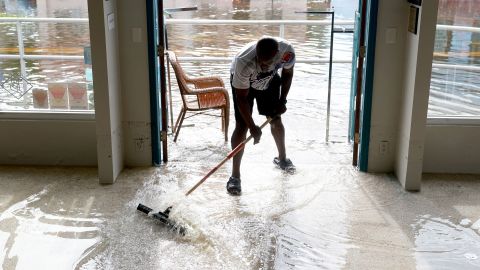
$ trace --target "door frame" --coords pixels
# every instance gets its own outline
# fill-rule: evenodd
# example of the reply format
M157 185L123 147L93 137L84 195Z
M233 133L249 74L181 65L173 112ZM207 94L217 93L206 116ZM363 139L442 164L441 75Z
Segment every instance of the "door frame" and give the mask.
M147 26L149 74L150 92L151 130L152 160L152 164L156 166L160 165L161 161L168 162L167 133L168 124L167 113L166 91L165 50L165 26L163 12L163 0L146 0Z
M362 8L360 23L364 23L363 30L357 31L355 35L361 35L355 39L359 41L354 47L354 52L352 61L354 61L352 74L358 74L352 78L352 87L350 117L353 122L354 130L350 129L349 139L353 137L354 141L353 165L358 167L360 171L368 172L368 161L370 134L372 101L376 40L378 8L378 0L359 0L359 9ZM356 55L360 61L363 61L362 70L358 70ZM363 34L364 36L363 43L360 38ZM355 107L353 110L353 100L355 100ZM363 59L361 59L363 54L362 49L364 52ZM361 86L360 90L357 86Z
M366 51L363 86L362 88L363 92L360 127L360 140L359 163L359 167L360 171L368 172L368 158L370 137L371 117L373 90L374 69L376 42L377 25L378 7L378 0L368 0L367 10L366 45Z

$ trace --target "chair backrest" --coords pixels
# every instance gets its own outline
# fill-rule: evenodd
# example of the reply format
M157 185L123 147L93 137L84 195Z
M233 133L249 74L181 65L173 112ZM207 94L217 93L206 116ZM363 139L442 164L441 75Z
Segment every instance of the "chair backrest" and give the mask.
M174 52L173 51L169 51L167 52L169 61L175 73L180 91L182 95L182 99L184 98L183 95L187 94L191 94L192 92L189 88L186 82L190 80L183 70Z

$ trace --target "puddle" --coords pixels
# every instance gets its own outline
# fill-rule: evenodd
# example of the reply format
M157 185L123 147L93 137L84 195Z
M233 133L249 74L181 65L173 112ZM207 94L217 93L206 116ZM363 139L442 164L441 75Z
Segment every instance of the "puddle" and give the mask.
M145 183L125 206L132 213L119 216L111 221L102 233L102 237L108 245L91 254L82 263L79 269L174 269L338 269L345 265L345 255L352 245L347 235L346 214L339 206L344 198L331 193L331 185L336 185L339 174L335 168L325 167L320 174L315 166L308 166L300 170L294 175L283 175L269 163L261 164L255 168L252 164L245 163L250 169L245 172L244 190L241 197L230 197L225 191L226 170L214 175L186 199L183 193L197 181L203 172L200 168L204 166L198 162L177 163L162 168L162 173L157 174ZM159 223L134 210L139 202L162 211L167 207L173 205L172 219L188 226L187 236L183 237L174 234ZM169 177L176 175L175 182Z
M443 218L435 218L427 215L420 217L418 221L412 226L415 231L415 256L417 263L417 269L480 269L480 232L476 225L470 221L465 219L458 224Z
M12 205L0 214L0 262L2 262L2 269L73 269L78 261L96 246L99 241L99 225L102 221L97 218L83 218L72 212L72 208L66 209L59 207L52 213L47 213L45 209L51 209L47 205L52 202L47 200L52 198L47 187L41 191L26 198L26 199Z

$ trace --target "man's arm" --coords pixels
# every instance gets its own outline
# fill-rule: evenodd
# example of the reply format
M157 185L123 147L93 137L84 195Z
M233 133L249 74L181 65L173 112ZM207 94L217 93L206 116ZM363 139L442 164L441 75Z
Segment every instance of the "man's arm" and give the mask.
M294 71L294 67L293 66L289 69L282 68L281 81L281 97L279 98L283 101L286 101L290 88L292 81Z

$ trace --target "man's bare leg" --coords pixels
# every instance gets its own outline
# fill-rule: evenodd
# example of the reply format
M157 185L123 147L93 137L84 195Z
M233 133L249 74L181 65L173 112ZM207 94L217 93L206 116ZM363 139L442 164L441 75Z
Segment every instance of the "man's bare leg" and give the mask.
M231 146L233 150L234 148L245 140L248 129L245 124L237 122L236 123L235 129L232 135L231 140ZM238 178L240 178L240 170L241 162L243 155L244 151L243 149L237 153L233 158L232 176Z
M281 161L286 159L285 138L285 129L280 116L273 118L270 124L271 128L271 132L276 144L278 151L278 157Z

